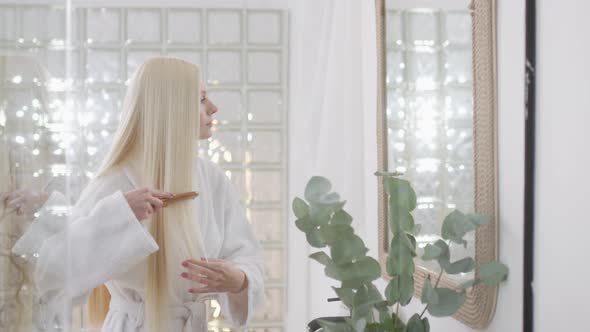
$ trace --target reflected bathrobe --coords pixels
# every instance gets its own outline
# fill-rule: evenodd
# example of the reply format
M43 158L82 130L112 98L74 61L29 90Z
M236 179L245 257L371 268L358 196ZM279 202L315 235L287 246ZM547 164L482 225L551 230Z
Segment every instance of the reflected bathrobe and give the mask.
M147 329L144 323L145 275L146 258L159 249L145 223L137 220L122 193L137 188L137 181L127 168L122 167L90 182L73 210L66 227L37 242L40 246L35 274L35 279L42 309L41 324L50 329L58 320L60 304L69 301L80 302L85 300L92 289L105 283L112 296L109 311L101 331L116 332L143 332ZM199 159L196 164L193 188L201 194L194 201L202 235L203 255L209 258L219 258L229 260L246 273L249 283L248 287L239 294L223 293L212 295L221 303L222 314L236 327L245 325L252 317L264 298L262 251L245 216L237 193L229 180L218 166L207 160ZM173 270L175 293L182 294L182 298L170 304L170 331L195 332L207 331L206 310L203 301L194 301L197 296L186 291L195 285L180 277L183 268L178 264L178 270ZM36 223L47 223L40 214ZM53 201L58 198L49 198L48 203Z

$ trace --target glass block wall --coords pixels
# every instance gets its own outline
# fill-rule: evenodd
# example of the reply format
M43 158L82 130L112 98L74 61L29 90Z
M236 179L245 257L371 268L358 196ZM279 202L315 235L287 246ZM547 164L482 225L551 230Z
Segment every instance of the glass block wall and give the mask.
M387 72L386 76L387 92L388 144L389 168L404 174L413 184L418 196L418 204L414 214L417 223L422 223L421 243L435 240L444 217L455 208L465 212L474 212L473 131L473 100L471 14L466 10L405 9L407 10L387 10Z
M285 300L285 262L286 178L287 97L288 15L283 9L203 8L76 7L72 13L71 48L66 47L66 12L63 6L25 5L0 5L0 53L5 54L23 54L31 56L49 70L50 104L54 106L50 116L58 122L69 117L74 127L54 126L47 135L57 147L50 152L56 155L66 153L58 150L60 145L67 146L70 156L67 166L61 158L59 165L69 169L68 175L79 174L82 183L91 177L104 155L118 124L119 112L129 77L144 60L157 55L170 55L201 64L208 87L209 97L221 110L216 114L215 133L211 139L201 142L200 156L210 159L221 166L240 192L247 215L264 249L267 274L266 303L247 330L256 331L282 331ZM228 330L219 316L218 304L211 303L211 331ZM71 57L70 71L66 72L66 54ZM84 316L81 312L78 324L84 325ZM45 168L56 167L56 162L47 164ZM19 112L15 107L7 112Z

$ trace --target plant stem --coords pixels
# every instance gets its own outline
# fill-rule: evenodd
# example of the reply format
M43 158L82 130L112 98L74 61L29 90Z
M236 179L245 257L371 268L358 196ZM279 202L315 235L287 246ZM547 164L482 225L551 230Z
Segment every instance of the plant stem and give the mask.
M441 266L441 270L439 274L435 283L434 288L438 288L437 287L440 281L444 271L444 270Z
M437 287L441 279L444 270L441 266L441 270L439 274L435 283L434 288L438 288ZM420 315L420 318L422 318L426 311L429 305L430 304L427 304Z
M420 315L420 318L422 318L428 307L428 303L423 310Z
M398 301L397 303L395 316L393 328L393 332L395 332L398 319L399 319L399 307L400 305Z

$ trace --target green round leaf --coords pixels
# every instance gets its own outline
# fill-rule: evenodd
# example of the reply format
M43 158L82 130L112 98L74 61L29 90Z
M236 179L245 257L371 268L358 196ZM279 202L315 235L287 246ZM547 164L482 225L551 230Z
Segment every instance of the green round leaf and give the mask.
M497 261L492 261L482 265L479 270L479 277L482 281L482 282L488 286L493 287L506 280L508 275L508 271L509 271L507 266Z
M332 246L339 242L351 240L354 236L354 230L351 226L345 225L334 225L330 224L328 225L324 225L320 227L320 232L323 238L328 245Z
M475 262L473 258L469 257L467 257L452 263L446 264L443 266L441 265L444 269L446 273L453 275L461 273L465 273L469 272L473 270L475 266Z
M308 216L309 214L309 207L306 202L301 199L297 197L293 200L292 208L295 215L298 219L304 218Z
M369 250L366 248L362 239L356 235L349 236L349 238L334 242L331 247L331 256L335 264L340 265L350 263L354 260L364 256Z
M466 245L467 243L463 238L466 233L474 230L475 226L472 224L467 216L458 210L454 210L444 219L441 234L443 238L449 240L458 244Z
M409 319L407 324L406 331L407 332L426 332L425 325L424 327L424 322L421 320L420 315L416 313Z
M326 246L326 243L321 234L320 230L314 227L313 227L306 233L306 237L309 244L313 247L318 248L322 248Z
M402 305L407 305L411 300L414 293L414 280L412 275L397 275L392 277L385 289L385 295L388 302L391 306L398 301Z
M295 221L295 223L298 229L305 233L309 232L312 229L316 227L313 225L308 217L304 217L306 218L299 219Z
M399 283L399 275L397 276L393 276L386 287L385 291L385 295L387 300L390 305L392 305L395 303L399 302L401 295L401 293Z
M355 294L354 290L351 288L340 288L332 287L342 302L349 307L353 306L353 301Z
M314 253L309 256L310 258L315 260L321 264L325 266L332 265L333 263L331 259L325 252L321 251Z
M381 273L380 265L373 257L365 256L352 263L341 266L335 265L327 266L325 270L326 275L331 278L342 281L342 287L349 288L359 288L361 285L372 282L380 277Z
M346 202L336 202L328 204L320 203L311 203L310 207L309 216L313 224L318 225L328 225L332 217L332 214L342 209L345 203Z
M399 299L400 304L404 306L408 304L411 300L414 294L414 280L413 275L401 275L400 278L400 301Z
M425 279L422 292L421 302L430 304L430 303L434 304L438 304L439 300L437 292L436 292L431 283L430 277L429 277Z
M368 283L367 285L366 283L368 293L368 297L370 301L374 304L378 304L376 303L382 304L383 302L383 297L380 292L372 283Z
M351 225L353 220L352 216L345 211L343 210L339 210L334 213L330 222L331 225Z
M433 244L427 244L425 248L424 249L424 253L422 257L423 260L426 261L437 259L442 255L445 253L445 249ZM443 242L443 243L446 247L446 243ZM446 251L448 252L448 247Z
M329 193L332 187L330 181L323 177L319 176L315 176L311 178L306 186L304 195L306 200L311 203L314 203L319 201L323 195L325 195Z
M388 274L391 276L396 275L413 275L415 268L414 259L415 253L412 249L412 243L404 232L403 233L395 234L392 240L386 264Z
M356 293L353 299L353 303L352 320L355 321L365 317L368 319L367 315L372 309L374 304L381 301L380 299L370 299L368 290L366 285L362 285L359 289L357 289Z
M409 210L403 209L396 207L391 208L388 213L389 226L393 234L401 232L412 232L415 226L413 218Z
M340 203L340 197L338 193L332 192L327 194L319 196L319 198L318 203L323 204L327 204L327 205L331 204Z
M435 304L429 304L427 309L430 314L435 317L444 317L453 315L463 304L465 300L465 293L459 293L453 290L446 288L436 288L435 290L438 296L439 301Z
M389 195L390 198L389 203L390 207L395 206L410 211L414 210L416 206L417 199L416 194L408 181L400 179L393 177L389 177L384 179L384 184L385 190Z
M427 317L423 318L422 320L425 331L426 332L430 332L430 325Z

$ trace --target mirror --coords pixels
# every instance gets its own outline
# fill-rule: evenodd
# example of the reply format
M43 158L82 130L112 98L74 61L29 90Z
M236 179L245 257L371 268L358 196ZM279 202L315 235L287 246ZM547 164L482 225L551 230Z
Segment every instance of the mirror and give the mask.
M495 259L497 255L496 142L495 51L495 0L477 0L470 4L457 0L412 2L400 0L376 0L377 13L379 57L378 144L378 170L403 173L402 178L409 180L416 191L418 203L413 215L416 223L421 225L420 235L416 237L419 249L441 238L440 231L444 217L454 210L481 213L491 218L491 222L468 239L467 247L451 246L452 261L471 255L478 264ZM497 291L478 286L468 290L467 302L454 317L474 328L484 328L493 316ZM384 271L391 235L387 222L387 200L381 184L379 190L379 221L380 261ZM416 296L420 297L423 281L429 274L435 281L440 271L437 264L418 260L416 268ZM439 286L454 288L473 276L468 274L450 275L444 274Z

